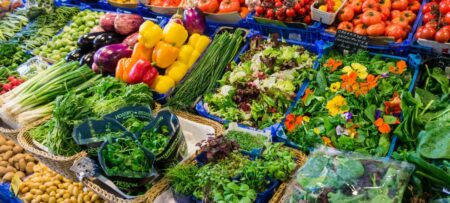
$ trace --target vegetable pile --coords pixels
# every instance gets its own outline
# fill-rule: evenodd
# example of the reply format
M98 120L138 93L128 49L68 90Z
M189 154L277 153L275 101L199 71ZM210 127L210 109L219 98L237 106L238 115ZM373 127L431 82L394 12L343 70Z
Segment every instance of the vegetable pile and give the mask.
M0 21L0 41L6 41L14 37L15 34L21 30L28 24L29 20L27 16L27 11L25 10L19 10L13 13L7 13L5 17L3 17Z
M34 171L33 167L38 163L30 154L24 152L23 148L17 145L13 141L3 138L5 137L0 136L0 172L1 182L10 182L15 175L20 179L22 179L26 176L31 175Z
M76 183L69 180L60 175L41 164L34 166L33 171L34 169L35 173L27 178L25 181L20 184L19 189L19 197L26 202L46 202L50 203L63 202L86 202L101 203L105 202L97 195L92 191L86 191L82 183Z
M277 180L285 181L294 170L296 166L292 152L288 149L279 144L266 143L266 148L261 155L253 159L238 152L239 148L239 144L229 140L225 137L219 136L214 138L210 138L202 143L198 143L201 145L200 154L205 153L206 160L201 167L196 163L180 164L168 170L166 176L175 192L187 196L192 196L196 199L205 201L224 202L254 202L257 198L257 193L263 192Z
M316 57L313 53L308 52L304 47L282 43L278 42L277 37L267 41L257 37L252 39L250 49L241 56L239 64L232 63L230 70L226 72L220 81L220 86L213 95L210 93L205 95L205 107L211 113L227 120L242 123L260 129L268 127L281 121L285 113L292 102L296 95L296 91L301 85L304 79L308 78L311 72L314 61Z
M402 60L394 60L377 56L372 56L367 52L361 51L355 54L342 55L336 52L326 55L321 59L319 71L292 112L285 118L284 128L287 132L287 137L298 145L301 150L306 151L316 143L322 143L342 150L353 151L381 156L386 155L390 146L391 132L400 122L399 118L402 112L401 103L401 95L408 91L411 78L406 62Z
M450 39L450 2L447 0L440 1L435 1L429 2L424 5L422 9L423 14L422 21L422 26L418 27L415 35L416 39L423 39L434 40L440 43L447 43Z
M69 52L73 51L76 47L76 43L79 37L84 34L89 32L98 23L99 19L103 14L102 12L91 11L89 10L85 10L80 12L72 18L72 23L69 25L64 27L63 32L59 34L52 38L51 42L48 43L33 50L35 54L54 61L58 61L66 56Z
M299 22L309 24L312 22L311 17L311 12L310 10L311 6L314 2L314 0L296 0L292 1L286 0L277 0L275 1L262 1L260 5L254 8L256 16L271 19L275 19L280 21L291 22Z

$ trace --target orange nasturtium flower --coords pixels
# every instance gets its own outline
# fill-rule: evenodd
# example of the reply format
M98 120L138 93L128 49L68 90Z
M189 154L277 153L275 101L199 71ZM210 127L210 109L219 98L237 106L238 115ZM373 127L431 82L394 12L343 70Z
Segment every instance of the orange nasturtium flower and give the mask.
M313 94L314 94L314 91L310 91L312 90L308 87L309 88L306 88L305 92L301 99L302 99L302 102L305 103L308 96L308 95Z
M325 67L330 67L330 69L331 67L330 72L334 72L339 67L343 64L342 61L338 60L334 60L333 58L329 58L327 62L327 63L324 64Z
M353 88L357 88L357 85L354 84L356 84L357 74L356 72L350 72L352 73L348 74L341 75L341 78L343 82L341 84L341 89L345 89L348 92L353 92Z
M407 66L406 62L403 60L399 60L401 61L397 61L396 66L396 67L391 66L390 68L389 66L389 71L395 74L401 74L406 70Z
M323 142L326 146L333 147L332 143L331 142L330 138L323 136L321 137Z
M401 101L400 97L397 92L395 92L392 97L390 101L388 101L384 102L385 108L385 114L389 114L388 115L395 113L401 113Z
M388 125L390 124L385 123L383 119L382 118L378 118L374 123L377 128L378 126L378 131L383 134L386 134L390 132L391 130L390 126Z
M302 125L303 119L303 117L301 116L297 116L295 120L295 124L298 125Z
M376 127L380 127L384 122L382 118L378 118L374 123L374 124Z

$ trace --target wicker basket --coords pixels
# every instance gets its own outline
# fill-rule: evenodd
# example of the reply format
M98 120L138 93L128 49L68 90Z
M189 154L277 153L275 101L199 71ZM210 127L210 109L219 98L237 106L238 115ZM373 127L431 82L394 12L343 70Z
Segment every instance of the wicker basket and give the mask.
M164 181L159 182L153 186L156 189L151 193L147 193L151 195L157 195L155 196L148 196L147 201L147 203L153 203L157 196L161 194L170 188L169 182L164 178L163 179ZM275 192L269 202L270 203L276 203L280 202L281 198L282 198L285 191L286 187L290 180L288 180L284 182L280 184L280 185ZM295 171L305 164L307 159L307 156L302 152L296 149L288 148L294 152L296 159L296 168L293 170ZM195 162L195 155L194 155L189 159L184 163L188 163ZM156 190L159 189L159 191Z
M21 129L12 129L5 126L0 126L0 135L1 135L8 139L13 140L16 144L18 143L17 140L17 135L19 134L20 130Z
M167 179L162 178L152 186L153 187L143 195L137 196L136 198L129 200L118 197L110 193L99 186L90 180L83 180L84 185L92 190L101 197L105 200L109 202L120 203L134 203L149 202L153 202L155 198L167 189L168 183ZM220 123L195 115L186 112L180 111L174 111L177 116L185 118L195 122L199 123L213 127L216 135L224 133L223 127ZM194 155L189 159L187 161L191 160L195 157Z

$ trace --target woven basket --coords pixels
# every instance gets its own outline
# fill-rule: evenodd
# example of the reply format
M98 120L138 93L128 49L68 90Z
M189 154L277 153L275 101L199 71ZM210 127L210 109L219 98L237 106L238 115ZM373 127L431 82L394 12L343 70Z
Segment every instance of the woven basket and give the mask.
M150 195L157 195L155 196L148 196L147 201L147 203L153 203L157 196L161 194L165 191L169 189L170 187L169 183L167 179L163 178L164 181L161 181L154 185L155 190ZM286 188L287 184L291 180L288 180L282 183L281 183L270 200L269 203L276 203L280 202L281 198L282 198ZM295 171L297 170L306 163L307 157L304 153L296 149L288 148L294 152L296 159L296 168L293 170ZM191 158L184 163L188 163L195 162L195 153ZM161 189L159 190L161 191L156 191L156 189Z
M4 137L14 141L17 145L18 142L17 141L17 135L19 134L20 130L21 129L12 129L5 126L1 126L0 129L0 135L4 136Z
M105 200L109 202L118 203L134 203L149 202L153 202L155 198L167 189L168 183L168 179L162 178L153 185L151 189L147 191L144 195L137 196L136 198L129 200L118 197L110 193L99 186L90 180L83 180L83 184L87 187L94 191L94 192ZM214 128L216 135L224 133L223 127L220 123L195 115L186 112L180 111L175 111L175 113L178 117L182 117L198 123L210 126ZM196 156L194 155L186 161L192 160Z

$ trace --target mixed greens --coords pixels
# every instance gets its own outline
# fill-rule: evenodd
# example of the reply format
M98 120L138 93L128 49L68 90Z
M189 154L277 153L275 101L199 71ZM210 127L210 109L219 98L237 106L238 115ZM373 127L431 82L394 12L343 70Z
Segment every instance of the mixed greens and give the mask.
M297 90L305 79L309 77L312 72L312 67L316 56L308 51L303 47L295 45L290 45L280 42L276 38L268 40L264 40L259 37L251 38L250 49L241 56L241 61L239 64L231 63L230 70L226 72L220 81L220 87L213 93L206 94L204 100L206 109L213 114L218 116L226 120L237 122L261 129L268 127L281 121L285 113L296 95Z
M153 128L149 130L143 131L140 137L139 136L139 140L142 144L142 146L151 152L156 155L159 155L165 148L168 144L170 139L169 135L170 132L168 126L164 125L162 125L158 127L160 128Z
M234 141L238 143L241 149L248 151L250 151L254 149L260 149L264 147L264 143L269 139L263 135L258 134L254 135L246 132L231 130L227 132L225 136L230 140Z

